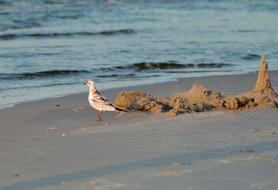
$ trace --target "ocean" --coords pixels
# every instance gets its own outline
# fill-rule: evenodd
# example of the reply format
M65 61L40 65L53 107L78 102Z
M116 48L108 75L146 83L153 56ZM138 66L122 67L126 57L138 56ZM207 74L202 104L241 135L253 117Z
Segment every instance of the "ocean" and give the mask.
M118 87L156 83L175 80L179 78L220 75L239 74L253 72L258 70L260 57L263 52L267 56L270 70L278 70L278 1L274 0L263 1L258 0L99 0L0 0L0 109L11 107L18 103L88 91L82 84L86 79L93 79L100 90Z

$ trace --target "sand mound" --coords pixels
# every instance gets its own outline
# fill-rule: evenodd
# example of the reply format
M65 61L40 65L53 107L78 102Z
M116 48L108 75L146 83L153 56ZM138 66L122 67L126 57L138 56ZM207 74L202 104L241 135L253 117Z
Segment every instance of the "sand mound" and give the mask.
M261 65L256 84L253 90L240 94L236 96L224 96L219 92L217 92L210 90L201 84L194 84L190 90L185 92L178 92L171 95L165 98L155 97L150 94L142 92L128 91L123 92L119 93L115 101L115 105L120 108L130 110L137 110L153 112L159 113L162 112L166 112L170 115L176 115L182 113L200 112L209 111L215 109L226 109L235 110L244 108L249 109L254 108L258 106L273 106L278 108L278 96L272 87L269 76L267 64L264 54L261 59Z

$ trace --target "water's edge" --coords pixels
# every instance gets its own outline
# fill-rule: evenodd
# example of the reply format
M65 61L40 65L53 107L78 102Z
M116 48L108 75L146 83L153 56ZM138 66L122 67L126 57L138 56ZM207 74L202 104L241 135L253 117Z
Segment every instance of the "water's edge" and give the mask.
M158 82L147 84L132 85L126 86L113 87L100 90L105 94L110 91L117 90L120 92L120 91L127 90L133 90L134 88L138 88L137 89L141 87L144 88L148 86L154 86L158 84L165 84L174 83L187 79L209 78L220 77L233 76L237 76L252 75L257 73L259 71L254 71L256 72L239 73L235 74L234 73L230 74L225 74L207 76L187 77L180 78L176 79ZM69 94L60 96L49 97L40 99L31 100L31 101L15 103L15 104L8 107L6 107L0 108L1 111L4 111L10 109L16 109L17 107L26 106L26 105L38 102L49 101L56 99L63 98L65 98L73 96L78 96L82 95L87 94L87 87L84 87L84 92L80 92L74 93ZM274 73L278 72L278 70L271 70L270 73Z

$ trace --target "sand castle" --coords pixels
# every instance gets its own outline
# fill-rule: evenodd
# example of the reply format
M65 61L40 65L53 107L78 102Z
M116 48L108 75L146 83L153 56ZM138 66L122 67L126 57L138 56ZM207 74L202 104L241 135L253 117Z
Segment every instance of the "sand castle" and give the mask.
M223 95L219 92L214 91L210 90L201 84L193 84L191 90L184 92L178 92L171 95L165 98L155 97L150 94L143 92L130 91L126 91L119 93L115 101L115 105L123 109L132 110L136 110L160 113L160 112L164 112L168 114L173 116L184 113L201 112L213 110L226 109L232 110L245 109L251 109L260 106L272 106L278 109L278 96L272 87L269 76L267 64L264 54L261 59L261 63L260 69L255 87L250 91L234 96L227 96Z

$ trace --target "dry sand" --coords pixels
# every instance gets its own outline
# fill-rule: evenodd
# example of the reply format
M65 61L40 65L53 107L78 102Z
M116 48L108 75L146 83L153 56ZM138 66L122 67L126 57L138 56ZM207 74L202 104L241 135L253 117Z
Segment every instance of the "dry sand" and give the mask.
M270 107L261 107L250 110L239 110L235 111L219 110L208 112L184 114L173 117L163 113L133 112L126 114L106 113L104 122L96 122L96 112L90 108L87 102L87 94L79 94L66 97L46 100L23 104L0 111L0 190L80 190L107 190L111 189L130 190L148 190L152 189L167 190L171 189L180 190L202 190L267 189L271 190L278 189L278 109ZM201 83L214 91L220 91L224 95L236 95L250 90L256 83L257 73L252 74L183 79L176 82L109 90L102 92L113 101L120 91L144 91L156 96L165 97L178 91L189 90L194 83ZM270 74L273 89L278 91L278 72L273 70Z

